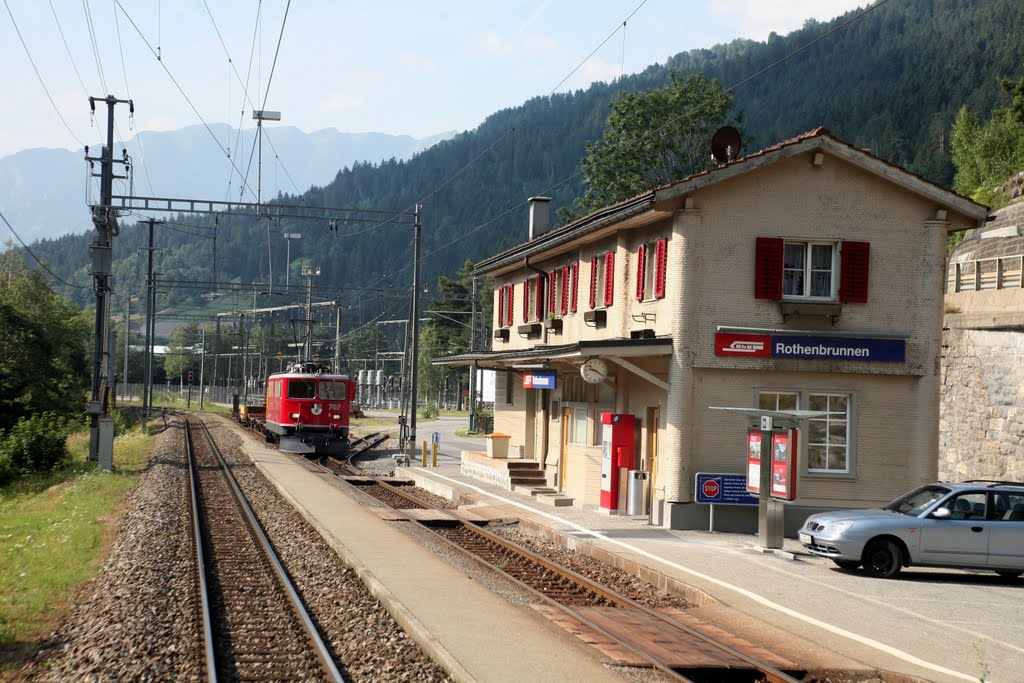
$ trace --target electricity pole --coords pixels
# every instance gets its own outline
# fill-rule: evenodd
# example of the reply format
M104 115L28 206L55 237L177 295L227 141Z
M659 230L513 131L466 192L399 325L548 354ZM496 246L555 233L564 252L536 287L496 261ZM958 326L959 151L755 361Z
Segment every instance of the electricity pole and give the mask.
M313 354L313 342L312 338L313 328L313 321L311 316L312 306L311 295L312 297L312 277L320 275L320 268L311 266L303 266L301 271L303 276L307 278L307 293L305 313L305 330L304 359L299 359L308 362L312 360Z
M147 261L147 294L144 369L143 403L144 413L147 417L151 415L152 409L152 361L154 340L155 300L155 282L153 268L153 258L154 224L163 222L151 218L147 220L149 228L148 232Z
M418 360L420 288L421 225L422 205L417 203L414 214L414 252L413 275L413 292L411 308L411 321L412 355L410 372L411 376L410 419L409 440L414 456L416 448L417 405L418 387Z
M86 409L90 417L90 460L99 462L103 469L112 469L113 424L108 415L109 386L104 386L104 365L109 369L111 360L110 335L110 300L112 269L112 241L118 230L116 215L112 206L113 179L128 176L114 176L114 163L127 164L127 160L113 160L114 108L117 103L128 103L132 114L135 108L130 100L121 100L109 95L99 101L107 103L107 139L100 158L90 157L86 147L86 160L91 163L100 161L100 204L92 206L92 219L97 232L96 238L90 247L96 302L92 392ZM94 113L97 98L89 97L90 107Z

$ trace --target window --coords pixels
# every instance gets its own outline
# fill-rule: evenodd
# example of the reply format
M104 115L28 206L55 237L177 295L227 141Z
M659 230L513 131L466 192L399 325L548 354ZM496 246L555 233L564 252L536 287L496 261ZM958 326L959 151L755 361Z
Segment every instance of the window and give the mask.
M784 246L783 267L783 297L831 299L835 297L835 245L831 243L797 242L786 241Z
M588 402L589 389L590 385L583 381L582 377L577 374L558 378L561 385L561 398L563 402Z
M314 380L301 380L293 379L288 382L288 398L293 399L313 399L316 395L316 384Z
M948 509L951 513L949 519L954 520L984 520L986 517L986 492L970 492L951 497L941 507Z
M569 442L574 444L589 445L588 420L588 408L584 407L576 407L571 410L572 417Z
M543 276L539 275L528 279L523 282L524 297L523 304L523 317L522 319L524 323L537 322L543 317L544 308L543 291Z
M807 446L808 450L807 467L810 472L845 473L850 471L848 452L848 416L849 398L844 395L822 394L809 394L808 399L808 409L815 411L826 411L830 414L822 418L808 420Z
M514 383L516 376L510 372L504 373L505 385L505 405L514 405Z
M498 289L498 297L496 315L498 328L505 328L509 327L513 324L514 308L514 286L511 284L506 284Z
M801 436L806 444L806 472L818 474L849 474L853 473L849 429L851 400L849 395L816 393L796 391L769 391L759 393L757 397L758 408L764 410L811 410L831 413L827 416L808 420L806 430Z
M755 251L755 298L772 300L791 299L807 299L823 301L841 301L847 303L866 303L868 299L869 283L870 244L866 242L804 241L757 237Z
M343 400L346 398L347 390L346 382L341 381L321 381L319 391L320 398L327 400Z
M667 239L663 238L651 243L642 244L638 250L637 259L637 289L636 296L638 301L644 301L665 298L665 267L667 247Z
M602 254L596 255L591 259L591 278L590 305L591 309L612 306L614 299L614 251L609 251Z

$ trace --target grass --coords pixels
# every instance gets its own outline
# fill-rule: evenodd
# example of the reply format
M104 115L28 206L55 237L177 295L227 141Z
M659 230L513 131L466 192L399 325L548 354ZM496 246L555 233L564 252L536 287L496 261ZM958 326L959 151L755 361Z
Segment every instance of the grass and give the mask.
M22 478L0 489L0 676L21 665L38 641L48 636L57 623L80 585L95 574L112 542L124 495L136 485L139 473L146 465L152 440L137 431L116 438L114 445L114 471L105 472L86 462L89 443L88 432L76 433L67 438L72 460L59 470Z
M154 408L159 407L178 409L185 409L188 403L187 400L183 400L163 398L155 396L153 403ZM231 412L231 406L225 405L217 404L207 400L203 404L203 411L226 414ZM142 406L141 400L128 400L118 399L118 407L130 407L137 408ZM199 410L199 399L194 395L191 405L191 410Z
M473 438L482 439L486 436L481 432L470 432L468 427L463 427L456 429L455 435L459 437L468 438Z

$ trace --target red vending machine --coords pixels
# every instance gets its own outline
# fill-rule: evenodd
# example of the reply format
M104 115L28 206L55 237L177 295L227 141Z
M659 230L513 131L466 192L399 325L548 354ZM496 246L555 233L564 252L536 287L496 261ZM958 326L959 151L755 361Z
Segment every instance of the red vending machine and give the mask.
M619 468L634 469L635 416L628 414L601 413L602 431L602 455L600 509L607 511L617 511L619 507Z

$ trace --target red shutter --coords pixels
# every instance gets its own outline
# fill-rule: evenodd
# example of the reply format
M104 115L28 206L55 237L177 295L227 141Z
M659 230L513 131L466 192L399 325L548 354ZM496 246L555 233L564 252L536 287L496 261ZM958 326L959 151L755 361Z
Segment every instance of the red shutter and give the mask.
M499 328L504 328L505 308L505 286L503 286L499 289L497 317L497 324Z
M580 266L579 262L575 262L572 267L572 280L571 303L570 302L571 311L575 313L578 309L579 272Z
M636 270L637 274L636 287L636 295L637 301L642 302L645 294L646 258L647 248L646 244L641 244L638 249L637 256L637 265Z
M535 283L535 320L542 320L544 316L544 308L545 304L544 295L544 282L543 275L538 274L534 279Z
M506 326L510 326L513 324L514 312L514 287L511 283L505 286L507 290L506 297L506 307L505 322Z
M667 239L663 238L656 241L654 295L657 300L665 297L665 281L667 253Z
M596 293L597 283L598 256L594 256L591 261L590 284L590 297L589 302L591 310L595 308L597 303Z
M851 242L843 241L841 245L840 257L841 261L839 295L841 301L852 303L866 303L868 299L869 267L870 244L866 242Z
M548 286L549 291L548 294L548 313L557 313L556 306L556 293L558 270L552 270L549 275Z
M561 315L565 315L568 313L569 303L569 291L570 267L563 267L561 270L561 279L560 283L561 287L561 300L560 311Z
M756 241L755 288L755 298L761 299L782 300L784 239L778 238L764 238L758 237Z
M522 322L525 323L529 322L529 317L530 313L529 308L529 296L530 280L524 280L523 285L523 297L522 318Z
M604 306L612 306L614 299L614 252L607 252L605 256L605 273Z

